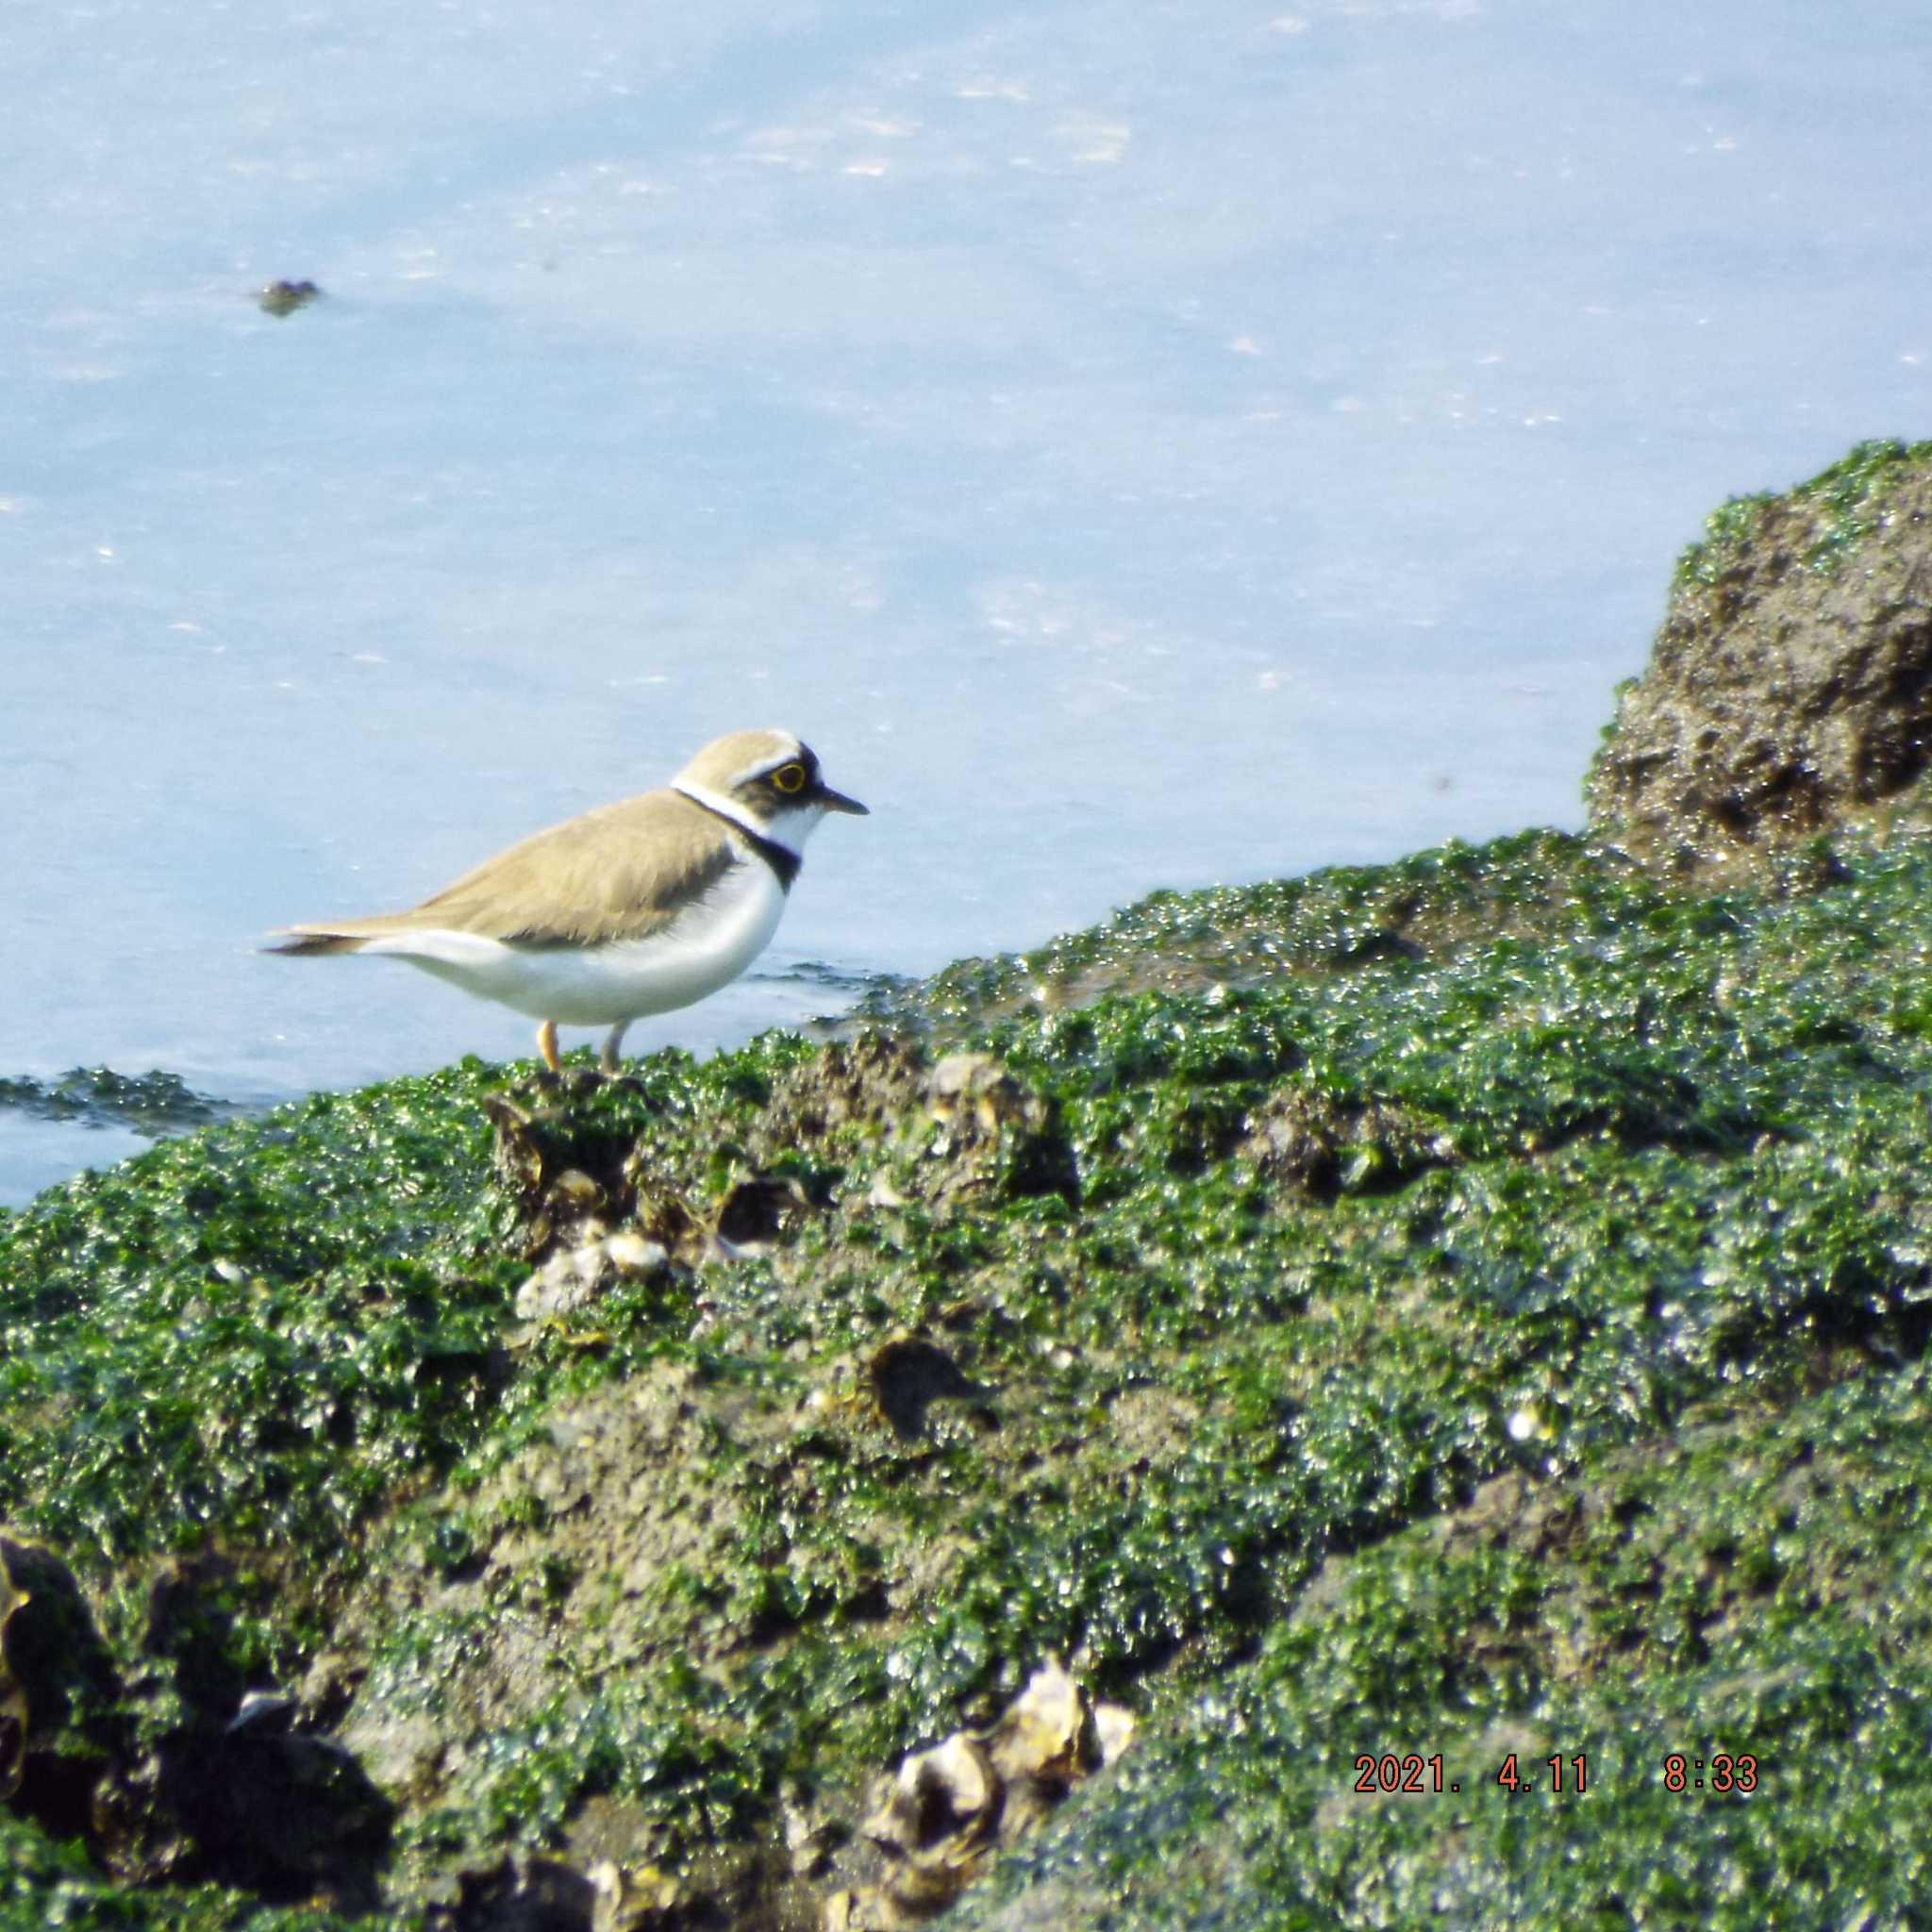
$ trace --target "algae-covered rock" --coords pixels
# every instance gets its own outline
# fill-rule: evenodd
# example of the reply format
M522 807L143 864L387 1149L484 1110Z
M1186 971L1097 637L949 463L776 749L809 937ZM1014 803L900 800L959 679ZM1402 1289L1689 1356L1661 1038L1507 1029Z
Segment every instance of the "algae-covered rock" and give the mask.
M1288 1082L1274 1091L1247 1119L1240 1150L1267 1179L1317 1197L1331 1197L1339 1191L1395 1186L1424 1169L1454 1158L1454 1141L1441 1122L1431 1122L1402 1108L1374 1100L1344 1100L1299 1082Z
M150 1596L146 1629L128 1672L120 1672L75 1572L52 1551L0 1532L0 1776L10 1809L56 1838L86 1843L102 1874L145 1885L212 1880L267 1898L309 1897L366 1907L376 1900L372 1872L384 1857L392 1809L341 1744L299 1723L294 1700L248 1688L230 1645L233 1572L217 1558L165 1566Z
M0 1796L30 1816L57 1816L78 1802L105 1759L108 1742L101 1721L116 1691L111 1660L72 1570L55 1552L0 1530Z
M1706 539L1682 558L1648 667L1625 691L1589 782L1591 831L1674 878L1710 882L1764 865L1807 841L1900 804L1932 759L1932 443L1874 442L1784 494L1738 498L1711 517Z
M154 1137L178 1132L228 1116L238 1110L230 1105L197 1094L175 1075L156 1070L139 1077L121 1074L107 1067L75 1068L51 1083L26 1076L0 1078L0 1109L14 1109L39 1118L92 1126L123 1125Z

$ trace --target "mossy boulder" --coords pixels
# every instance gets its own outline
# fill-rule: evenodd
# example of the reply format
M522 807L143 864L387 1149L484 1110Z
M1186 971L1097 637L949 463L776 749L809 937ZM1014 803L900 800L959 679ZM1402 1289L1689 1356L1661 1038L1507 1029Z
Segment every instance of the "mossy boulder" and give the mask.
M1705 539L1682 557L1648 667L1625 689L1589 782L1591 832L1670 876L1707 886L1774 866L1803 845L1847 824L1927 817L1924 772L1932 756L1932 443L1870 442L1790 491L1735 499L1711 517Z

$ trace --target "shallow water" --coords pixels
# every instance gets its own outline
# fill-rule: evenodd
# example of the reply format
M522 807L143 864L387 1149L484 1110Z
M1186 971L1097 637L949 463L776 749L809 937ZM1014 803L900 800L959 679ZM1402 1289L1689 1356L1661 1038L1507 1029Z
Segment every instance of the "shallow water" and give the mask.
M1674 556L1724 495L1808 475L1862 436L1924 433L1932 339L1920 290L1928 138L1916 87L1921 9L1878 4L1852 29L1808 4L1327 0L1327 4L790 5L391 8L367 0L105 5L13 11L0 45L10 243L0 300L0 554L8 592L0 726L0 1075L165 1067L205 1091L251 1100L529 1046L525 1022L387 962L285 962L254 951L275 924L409 903L513 836L663 777L715 730L775 721L801 730L875 816L822 832L762 977L631 1036L703 1048L837 1000L784 974L806 960L860 976L1038 941L1153 888L1258 876L1580 815L1577 784L1619 678L1641 665ZM129 1136L0 1121L0 1201L125 1149ZM277 321L250 293L275 276L313 276L326 298Z

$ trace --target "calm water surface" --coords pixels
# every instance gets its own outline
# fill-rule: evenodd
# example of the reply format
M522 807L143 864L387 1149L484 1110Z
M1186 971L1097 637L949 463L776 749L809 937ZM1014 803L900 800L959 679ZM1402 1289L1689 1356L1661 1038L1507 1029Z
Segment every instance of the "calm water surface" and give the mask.
M839 980L1036 941L1158 886L1247 879L1580 815L1577 784L1618 679L1641 664L1674 556L1722 497L1807 475L1860 437L1928 432L1926 14L1918 0L1840 10L1800 0L1286 0L1032 4L390 5L388 0L98 0L9 8L0 33L5 229L0 360L0 1075L163 1067L208 1092L250 1100L529 1048L525 1023L388 962L268 960L254 947L282 921L406 905L525 830L660 780L710 734L750 723L794 726L875 814L822 832L764 975L632 1036L703 1048L837 1003ZM138 1145L132 1136L0 1115L0 1201ZM250 295L274 276L313 276L327 299L275 321Z

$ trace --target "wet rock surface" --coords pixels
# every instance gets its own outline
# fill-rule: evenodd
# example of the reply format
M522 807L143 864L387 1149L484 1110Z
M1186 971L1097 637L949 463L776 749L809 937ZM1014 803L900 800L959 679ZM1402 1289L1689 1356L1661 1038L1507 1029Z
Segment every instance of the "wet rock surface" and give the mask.
M1443 1125L1402 1108L1374 1100L1341 1100L1293 1083L1277 1090L1249 1116L1239 1150L1267 1179L1315 1198L1331 1198L1341 1192L1396 1186L1426 1168L1454 1158L1454 1141Z
M1872 443L1790 492L1737 500L1712 517L1707 538L1682 559L1648 667L1625 691L1590 782L1591 831L1674 879L1711 884L1761 870L1819 835L1897 809L1917 792L1932 750L1932 444Z
M216 1882L267 1899L325 1899L354 1910L375 1906L394 1808L339 1741L304 1723L296 1699L246 1685L223 1651L231 1624L233 1571L216 1558L167 1567L153 1587L136 1674L121 1675L75 1575L54 1551L0 1533L0 1785L12 1810L56 1837L90 1842L103 1871L133 1884Z

